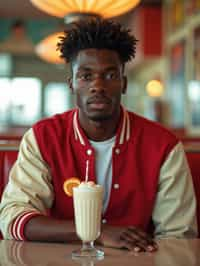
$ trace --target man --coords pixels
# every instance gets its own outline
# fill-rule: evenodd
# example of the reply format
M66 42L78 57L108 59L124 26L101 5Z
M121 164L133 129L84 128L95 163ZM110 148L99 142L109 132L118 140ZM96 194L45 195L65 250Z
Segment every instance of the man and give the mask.
M71 29L66 31L66 36L61 39L58 46L64 59L70 63L72 72L68 82L72 92L76 95L77 109L45 119L35 124L25 135L21 144L18 159L11 171L9 182L2 199L0 211L1 229L5 238L12 238L22 240L45 241L59 241L70 242L77 241L73 219L73 209L72 198L66 196L63 190L63 182L72 177L77 177L84 181L86 160L89 160L89 179L104 185L104 196L102 220L102 233L99 241L102 245L119 248L123 247L136 251L153 251L157 249L156 243L149 235L152 223L154 227L153 237L157 238L168 237L193 237L197 234L195 209L196 205L191 176L181 143L167 130L155 123L128 111L120 105L121 95L126 92L127 79L124 73L125 63L135 56L136 39L118 24L100 19L79 23Z

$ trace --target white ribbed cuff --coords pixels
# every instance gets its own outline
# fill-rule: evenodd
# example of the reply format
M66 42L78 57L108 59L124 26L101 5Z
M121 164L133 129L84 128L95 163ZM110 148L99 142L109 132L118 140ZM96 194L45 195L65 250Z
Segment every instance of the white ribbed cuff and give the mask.
M14 239L19 240L26 240L25 236L24 235L24 228L26 224L32 217L37 216L42 214L37 212L31 211L27 212L24 212L17 217L13 222L11 228L11 235L12 235Z

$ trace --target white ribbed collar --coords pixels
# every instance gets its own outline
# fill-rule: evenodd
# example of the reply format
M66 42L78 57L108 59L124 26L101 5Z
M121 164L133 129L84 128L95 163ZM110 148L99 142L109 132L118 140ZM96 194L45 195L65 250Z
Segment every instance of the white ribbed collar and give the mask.
M119 138L119 144L123 144L124 142L129 140L130 136L130 120L129 115L126 109L122 107L123 112L123 116L122 127ZM85 140L84 142L84 137L82 135L78 125L78 109L74 112L73 121L73 126L75 139L78 141L80 141L81 145L86 145Z

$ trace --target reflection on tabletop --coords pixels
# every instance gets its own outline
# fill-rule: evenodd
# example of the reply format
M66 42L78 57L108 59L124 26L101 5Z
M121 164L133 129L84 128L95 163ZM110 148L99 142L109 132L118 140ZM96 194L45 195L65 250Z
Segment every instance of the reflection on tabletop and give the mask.
M87 257L84 257L86 258L82 257L78 258L72 257L72 260L76 262L78 264L82 266L93 266L95 265L100 261L104 260L104 257L96 258L92 257L94 258L90 257L91 258Z
M73 266L77 265L86 266L92 266L96 265L103 266L118 266L116 265L125 266L133 265L142 266L195 266L200 265L200 239L189 240L169 239L158 241L159 249L157 252L149 253L142 252L138 254L124 250L120 250L108 248L104 248L105 254L105 258L101 260L93 259L72 259L72 250L77 246L68 244L42 243L30 242L12 241L4 240L0 241L0 266L12 266L16 265L25 266L65 266Z
M76 265L89 266L93 266L97 264L99 260L94 258L88 259L77 259L72 259L71 253L73 249L80 246L75 245L63 244L49 243L29 242L6 240L2 240L0 243L0 266L12 266L16 265L25 266L58 266L64 265L67 266Z
M200 265L200 239L190 239L186 240L182 239L167 239L165 240L160 240L159 244L161 252L158 252L155 257L155 263L152 265L159 266L196 266Z

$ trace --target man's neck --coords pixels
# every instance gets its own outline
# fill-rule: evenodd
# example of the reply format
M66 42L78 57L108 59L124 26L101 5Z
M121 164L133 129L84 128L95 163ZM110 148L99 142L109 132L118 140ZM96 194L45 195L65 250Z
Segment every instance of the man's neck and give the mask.
M120 115L120 114L114 118L106 120L99 121L89 120L84 119L83 121L80 116L79 122L80 120L80 124L88 138L95 141L103 141L112 138L116 133L117 128L119 123Z

